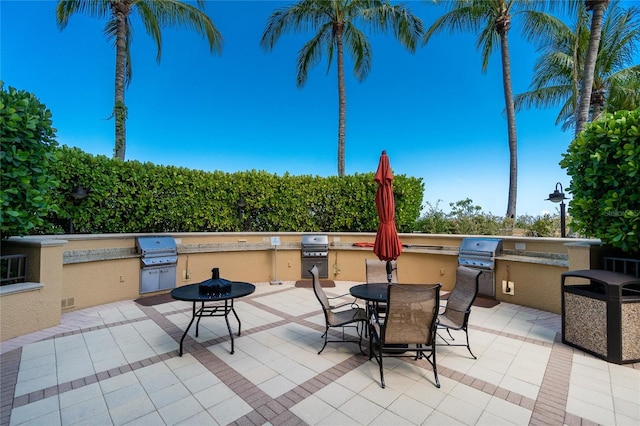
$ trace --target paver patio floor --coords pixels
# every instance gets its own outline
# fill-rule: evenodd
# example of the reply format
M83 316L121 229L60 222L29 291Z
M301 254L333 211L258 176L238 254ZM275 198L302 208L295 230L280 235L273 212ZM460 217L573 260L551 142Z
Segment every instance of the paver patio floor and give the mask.
M500 425L550 425L573 424L640 425L640 364L614 365L560 343L561 316L503 302L492 308L473 307L470 319L471 346L478 359L472 359L464 347L438 346L437 361L441 389L435 388L429 363L405 359L385 359L385 390L380 387L377 363L360 354L355 344L330 344L319 356L325 321L311 288L296 288L291 281L281 285L257 284L256 292L234 303L242 324L242 335L235 338L235 354L229 354L230 344L224 319L203 318L198 339L192 328L185 340L185 355L178 357L178 342L191 317L191 303L176 301L146 307L129 300L64 314L60 326L1 342L1 425L300 425ZM337 281L337 287L324 289L330 296L344 294L353 283ZM232 328L237 331L235 318L230 318ZM453 337L464 339L462 331Z

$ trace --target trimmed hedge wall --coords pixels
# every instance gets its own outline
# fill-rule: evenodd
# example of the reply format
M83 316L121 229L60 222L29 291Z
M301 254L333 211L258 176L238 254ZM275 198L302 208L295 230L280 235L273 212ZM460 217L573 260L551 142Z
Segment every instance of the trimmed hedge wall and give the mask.
M76 233L182 232L224 232L245 231L270 232L376 232L378 223L374 200L377 186L371 173L340 177L277 175L255 170L235 173L207 172L184 168L110 159L105 156L93 156L78 149L64 146L59 148L59 161L52 165L52 170L61 185L53 195L54 201L61 209L58 213L52 213L48 220L57 226L57 232L68 232L70 220ZM424 189L422 179L397 175L394 181L397 227L400 232L412 232L419 217ZM84 200L75 200L69 195L79 184L90 192ZM246 203L243 209L237 205L240 199Z

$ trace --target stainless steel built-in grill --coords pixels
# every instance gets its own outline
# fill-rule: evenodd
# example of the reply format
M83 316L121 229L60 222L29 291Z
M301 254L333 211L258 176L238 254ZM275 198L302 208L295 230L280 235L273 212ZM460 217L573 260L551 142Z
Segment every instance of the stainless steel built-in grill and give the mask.
M136 241L136 246L137 252L141 254L140 293L146 293L175 288L176 284L177 262L178 257L177 252L177 247L174 238L169 236L155 236L151 237L139 237Z
M301 243L302 274L302 278L313 278L309 272L309 270L315 265L318 269L320 278L328 278L328 260L329 244L327 235L303 235Z
M471 268L481 270L482 272L479 278L479 289L478 294L484 296L495 297L495 257L502 255L502 239L490 238L466 238L461 241L458 260L459 265L465 266Z

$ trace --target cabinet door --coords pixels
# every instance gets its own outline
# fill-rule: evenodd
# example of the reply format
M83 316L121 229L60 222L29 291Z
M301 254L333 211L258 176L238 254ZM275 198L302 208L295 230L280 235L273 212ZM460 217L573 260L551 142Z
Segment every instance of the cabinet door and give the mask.
M176 287L176 273L177 269L176 266L172 266L168 267L164 267L160 269L159 279L158 284L158 290L172 289Z
M141 270L140 279L140 293L147 293L161 290L172 289L176 287L176 272L177 268L174 264L173 266L158 267L152 268L146 268Z
M157 291L159 287L160 272L159 268L147 268L141 270L140 277L140 294L145 293Z

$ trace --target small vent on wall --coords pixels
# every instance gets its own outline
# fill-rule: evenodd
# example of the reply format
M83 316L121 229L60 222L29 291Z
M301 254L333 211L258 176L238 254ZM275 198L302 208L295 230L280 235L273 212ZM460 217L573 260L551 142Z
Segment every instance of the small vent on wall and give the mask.
M75 302L73 297L69 298L63 299L61 301L61 308L63 309L67 309L72 308L75 306Z

